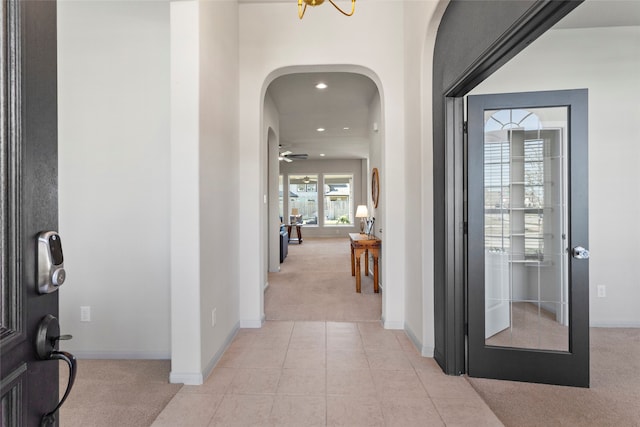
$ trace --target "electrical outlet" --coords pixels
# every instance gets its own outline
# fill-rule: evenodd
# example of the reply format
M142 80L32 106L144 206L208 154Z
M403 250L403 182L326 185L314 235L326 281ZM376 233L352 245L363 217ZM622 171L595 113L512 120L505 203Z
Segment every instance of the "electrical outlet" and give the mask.
M83 322L90 322L91 320L91 307L89 306L81 306L80 309L80 313L81 317L80 321Z
M598 285L597 288L597 297L602 298L606 297L606 289L605 285Z
M212 327L215 327L216 323L216 309L215 307L212 311L211 317Z

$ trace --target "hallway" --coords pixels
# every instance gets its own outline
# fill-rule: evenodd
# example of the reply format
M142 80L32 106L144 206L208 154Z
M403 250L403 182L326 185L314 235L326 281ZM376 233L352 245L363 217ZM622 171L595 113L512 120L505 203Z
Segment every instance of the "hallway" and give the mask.
M205 384L197 387L166 383L170 368L166 361L80 360L76 385L61 412L63 426L189 426L498 426L503 425L518 426L555 425L638 425L640 414L635 404L640 396L637 380L640 369L640 337L638 329L591 328L592 388L586 389L447 376L443 374L432 358L422 358L402 330L384 330L379 323L380 295L373 294L371 279L363 276L363 295L356 294L350 270L347 239L306 239L302 246L293 245L280 273L271 274L265 298L265 311L268 319L261 329L240 329ZM61 388L66 387L66 368L61 366ZM314 308L312 300L322 302ZM319 266L326 270L320 275Z
M154 426L349 426L498 426L503 425L463 377L446 377L431 358L422 358L402 331L383 330L378 322L343 322L267 321L262 329L242 329L203 386L184 386L154 422Z
M355 293L355 279L351 276L349 241L345 238L306 239L302 245L292 244L280 272L269 274L269 286L265 293L265 312L267 320L262 329L241 329L204 385L183 387L154 422L154 426L400 426L498 426L502 424L464 378L445 376L433 358L422 358L403 330L384 330L380 323L382 294L374 294L372 278L362 275L362 294Z

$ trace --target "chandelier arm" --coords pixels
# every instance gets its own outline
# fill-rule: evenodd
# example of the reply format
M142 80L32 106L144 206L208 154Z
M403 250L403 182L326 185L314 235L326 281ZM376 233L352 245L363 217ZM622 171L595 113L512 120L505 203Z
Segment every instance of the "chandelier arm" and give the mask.
M307 6L306 2L304 5L304 9L302 5L303 0L298 0L298 15L300 20L302 19L306 11Z
M344 15L347 16L351 16L354 14L355 8L355 1L357 0L352 0L352 8L350 13L348 13L342 10L333 0L329 0L330 3L340 12Z

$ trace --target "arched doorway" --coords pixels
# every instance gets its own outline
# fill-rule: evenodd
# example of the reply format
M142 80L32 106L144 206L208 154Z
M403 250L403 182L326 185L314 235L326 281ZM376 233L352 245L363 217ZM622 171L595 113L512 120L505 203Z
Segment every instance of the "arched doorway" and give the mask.
M368 206L370 217L375 217L379 225L384 219L384 202L376 207L372 204L369 178L373 168L382 169L383 138L379 130L383 127L381 95L376 82L366 74L373 74L358 67L324 67L293 67L275 72L265 83L263 107L263 128L267 133L267 149L265 179L268 184L268 223L265 229L265 250L268 254L268 271L272 273L280 271L280 224L289 224L291 215L298 216L305 237L341 237L346 239L348 234L360 230L355 215L357 205Z

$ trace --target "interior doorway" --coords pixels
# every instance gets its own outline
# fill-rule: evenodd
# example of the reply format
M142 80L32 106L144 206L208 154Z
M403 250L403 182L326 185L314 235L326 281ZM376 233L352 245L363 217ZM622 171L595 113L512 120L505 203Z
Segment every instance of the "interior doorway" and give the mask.
M434 136L434 183L435 255L434 259L435 307L435 358L446 373L456 376L466 372L467 317L466 282L468 276L466 253L466 206L464 149L465 145L464 96L581 3L575 2L522 1L510 3L509 9L497 2L451 2L444 13L438 32L434 53L433 96Z
M267 228L268 271L267 288L278 281L275 275L288 272L286 266L295 263L296 254L304 252L309 260L318 259L316 252L326 245L312 244L314 238L326 244L339 238L349 248L348 233L359 232L359 219L355 215L358 206L367 206L369 217L375 217L378 224L383 221L384 211L383 202L376 208L371 200L370 177L373 168L382 169L382 139L379 131L382 124L382 109L380 93L377 84L365 74L336 70L322 71L310 69L303 72L292 70L273 79L266 88L263 113L264 128L268 129L267 170L269 216ZM282 248L283 231L287 232L287 255ZM320 263L320 272L328 273L331 269ZM377 319L381 318L381 307L377 308ZM315 270L315 266L308 264L305 268ZM269 315L265 303L265 315L269 320ZM344 259L349 262L348 251ZM348 271L348 279L353 279Z

